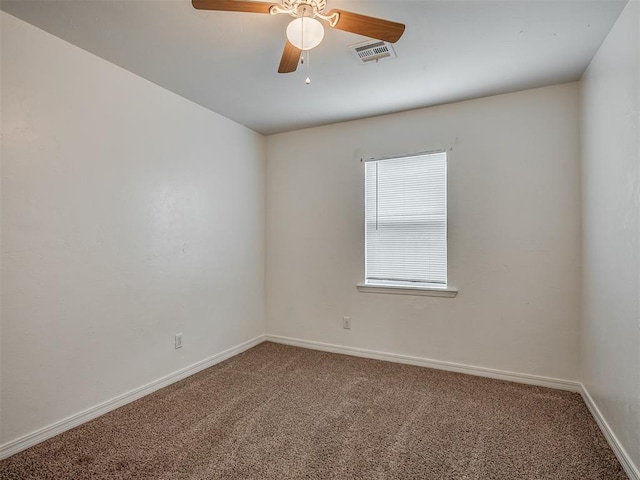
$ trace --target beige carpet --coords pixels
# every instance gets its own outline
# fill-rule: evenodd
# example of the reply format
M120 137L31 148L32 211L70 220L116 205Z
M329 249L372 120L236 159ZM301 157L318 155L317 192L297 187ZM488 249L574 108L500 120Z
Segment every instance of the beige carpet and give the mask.
M597 479L608 480L627 479L578 394L422 368L263 343L247 352L0 462L1 480L28 479L363 479L480 480L489 479Z

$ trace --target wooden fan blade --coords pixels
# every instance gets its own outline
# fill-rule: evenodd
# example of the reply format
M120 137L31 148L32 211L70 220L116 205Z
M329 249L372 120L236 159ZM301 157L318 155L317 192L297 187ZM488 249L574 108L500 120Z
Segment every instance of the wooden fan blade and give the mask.
M385 41L390 43L394 43L400 39L405 29L405 25L403 24L336 9L334 9L325 14L329 16L335 13L339 13L339 18L337 23L334 28L349 32L358 34L372 38Z
M209 10L228 11L254 13L258 13L269 14L271 7L275 4L264 2L259 2L240 0L192 0L193 7L197 9Z
M278 69L278 73L289 73L294 72L297 68L302 50L296 47L288 41L287 41L285 45L283 53L280 64Z

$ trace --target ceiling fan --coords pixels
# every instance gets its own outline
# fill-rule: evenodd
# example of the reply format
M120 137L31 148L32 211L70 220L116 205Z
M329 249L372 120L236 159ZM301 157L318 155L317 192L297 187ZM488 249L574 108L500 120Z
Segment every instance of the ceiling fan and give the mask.
M277 73L290 73L296 70L302 53L315 47L321 42L324 36L324 30L319 19L323 21L330 27L384 41L394 43L399 40L405 29L404 24L394 22L337 9L333 9L325 13L326 0L282 0L281 4L257 1L243 0L191 0L195 9L269 14L271 15L286 14L295 18L287 28L287 40Z

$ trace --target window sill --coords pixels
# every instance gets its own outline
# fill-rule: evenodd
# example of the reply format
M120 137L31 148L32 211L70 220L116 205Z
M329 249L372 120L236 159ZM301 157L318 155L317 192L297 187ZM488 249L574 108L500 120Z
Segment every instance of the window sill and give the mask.
M367 293L392 294L424 296L444 297L451 298L455 297L459 291L456 288L452 287L440 289L436 288L415 287L388 285L377 285L360 283L356 286L360 292Z

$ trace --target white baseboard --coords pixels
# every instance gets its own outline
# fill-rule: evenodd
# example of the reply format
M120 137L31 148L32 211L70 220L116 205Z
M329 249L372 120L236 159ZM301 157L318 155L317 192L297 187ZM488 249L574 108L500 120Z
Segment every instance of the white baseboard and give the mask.
M575 381L525 374L438 360L437 360L358 348L324 343L313 341L274 335L266 334L264 340L277 343L324 351L387 361L431 368L491 378L575 392L581 392L581 384Z
M586 388L579 382L533 375L518 373L437 360L396 354L331 344L301 339L266 334L265 341L329 352L419 366L491 378L552 388L581 393L588 408L622 466L630 480L640 480L640 472L602 415Z
M619 461L630 480L640 480L640 469L633 462L631 458L619 441L617 437L602 414L591 396L584 385L582 385L581 392L583 398L589 410L606 439Z
M153 392L221 362L266 341L317 350L419 366L497 379L570 391L581 393L588 408L628 476L632 480L640 480L640 472L618 440L585 387L580 382L534 375L525 374L425 358L390 353L267 334L259 336L135 389L0 446L0 460L26 449L61 433L134 401Z
M99 404L12 441L0 445L0 460L19 452L104 414L187 377L221 362L265 341L265 336L261 335L255 338L245 342L184 368L137 388Z

